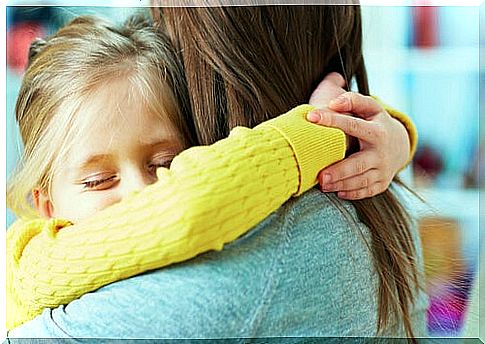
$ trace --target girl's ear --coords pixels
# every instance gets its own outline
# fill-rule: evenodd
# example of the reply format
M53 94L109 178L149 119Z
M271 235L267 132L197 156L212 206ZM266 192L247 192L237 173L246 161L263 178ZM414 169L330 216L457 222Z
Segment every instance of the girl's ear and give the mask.
M32 197L34 205L35 208L42 217L49 218L53 217L54 209L48 193L47 193L39 188L36 188L32 190Z

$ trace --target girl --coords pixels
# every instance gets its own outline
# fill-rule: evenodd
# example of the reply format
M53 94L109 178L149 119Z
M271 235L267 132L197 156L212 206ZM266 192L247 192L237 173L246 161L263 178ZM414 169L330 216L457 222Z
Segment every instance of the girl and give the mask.
M8 188L8 205L21 218L7 231L7 328L13 328L36 316L44 309L58 306L109 283L193 257L203 252L222 249L223 245L237 238L270 214L293 195L299 195L315 185L318 170L343 158L346 139L341 131L314 125L304 119L314 107L303 104L284 115L251 129L235 128L229 137L210 146L193 148L178 154L194 142L192 122L185 107L189 95L183 81L183 70L166 37L153 30L149 22L134 18L119 28L94 17L79 17L47 40L35 43L31 50L29 67L25 74L16 109L17 118L25 148L21 163ZM316 91L313 98L316 103L329 100ZM35 211L26 201L30 193ZM402 166L403 156L398 156L399 165L393 174Z

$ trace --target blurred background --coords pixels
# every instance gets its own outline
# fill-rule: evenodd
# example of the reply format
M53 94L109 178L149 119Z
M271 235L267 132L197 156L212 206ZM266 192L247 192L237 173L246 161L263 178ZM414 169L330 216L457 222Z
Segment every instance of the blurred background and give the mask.
M484 161L485 136L479 120L483 113L485 69L484 60L480 61L479 49L485 47L484 24L479 28L480 11L483 19L485 6L477 7L363 7L365 53L371 91L386 102L410 115L417 127L419 135L419 146L412 165L402 176L427 202L422 203L415 199L410 200L418 218L425 259L426 288L430 297L430 307L428 311L428 327L432 336L461 336L471 287L477 274L479 250L484 248L485 231L480 237L479 215L479 189L484 187Z
M366 6L362 8L364 24L364 46L371 91L385 102L410 115L418 129L420 140L413 164L403 174L403 178L427 201L423 203L414 198L410 199L410 207L417 214L426 265L427 289L431 301L428 313L428 328L433 336L461 336L471 287L476 275L479 249L484 247L484 235L479 236L479 189L483 187L485 135L478 122L482 114L479 102L485 100L483 88L485 77L485 64L478 51L485 46L485 32L480 33L479 24L480 11L483 19L485 11L484 5L480 7L390 7ZM27 57L28 46L34 38L49 35L78 14L97 14L118 22L123 21L131 13L144 9L112 7L89 7L90 1L83 1L84 7L56 7L56 1L43 1L38 3L53 5L45 7L13 6L22 5L22 1L10 1L11 6L7 7L7 74L6 88L7 176L13 171L22 149L14 114L15 103ZM7 228L15 218L7 209ZM103 1L107 6L122 5L119 1ZM140 6L147 5L147 1L142 0Z

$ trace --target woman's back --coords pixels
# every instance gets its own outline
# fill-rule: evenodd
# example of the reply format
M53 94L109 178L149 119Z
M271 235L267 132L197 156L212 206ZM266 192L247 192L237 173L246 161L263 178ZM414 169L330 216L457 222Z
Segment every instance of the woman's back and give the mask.
M311 90L327 72L339 72L344 75L349 87L354 80L360 93L368 94L369 90L362 48L362 32L360 10L358 6L249 6L198 8L162 8L163 16L158 16L160 27L166 31L181 52L191 101L192 114L199 143L205 144L214 142L227 134L228 130L237 125L252 127L309 99ZM377 290L371 301L378 297L377 316L380 329L388 328L396 316L404 325L408 336L413 337L410 306L414 301L419 279L415 265L416 253L409 216L406 210L388 189L376 196L352 202L360 221L369 228L370 242L369 247L376 270Z
M266 309L259 314L261 318L260 324L252 329L257 336L277 335L298 336L376 336L378 305L378 277L374 269L372 255L368 247L371 243L368 229L358 219L354 208L347 202L340 200L332 194L325 194L313 189L298 199L290 200L278 211L263 233L272 232L279 245L277 256L272 259L274 282L268 275L268 284L271 294L264 297L267 303ZM417 304L411 315L416 337L425 336L427 299L422 293L417 299ZM393 328L384 332L391 336L405 336L405 331ZM416 230L413 237L419 242ZM418 261L422 264L421 254Z
M12 332L13 336L27 335L34 327L37 334L43 333L45 337L69 335L79 337L166 338L260 337L275 336L376 336L378 297L378 278L373 267L373 259L363 239L369 237L367 228L363 224L355 225L356 214L353 207L332 195L325 195L313 188L301 197L288 202L249 233L228 246L222 251L205 254L188 262L111 284L57 309L44 311L42 316ZM416 306L410 313L416 336L424 336L426 327L425 317L427 300L422 294L417 300ZM392 336L404 335L401 331L390 330L385 333ZM340 210L342 205L348 212Z

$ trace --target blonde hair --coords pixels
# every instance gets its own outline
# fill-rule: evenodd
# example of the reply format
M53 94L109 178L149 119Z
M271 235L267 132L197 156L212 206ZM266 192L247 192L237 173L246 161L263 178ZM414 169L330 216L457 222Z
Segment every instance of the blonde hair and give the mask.
M78 17L61 29L54 35L46 40L36 40L31 46L29 54L29 66L25 73L16 106L16 115L24 148L23 154L16 170L7 187L7 206L20 217L32 216L34 213L30 197L33 189L37 187L48 192L56 169L61 165L63 160L77 138L81 137L84 128L89 125L89 120L83 119L79 110L99 88L109 86L110 81L122 78L128 82L130 88L129 93L137 92L148 110L170 120L180 135L183 146L191 145L189 131L184 109L178 105L186 103L187 95L183 86L183 69L167 40L161 33L154 30L151 21L139 15L129 19L124 25L117 27L99 18L88 16Z

